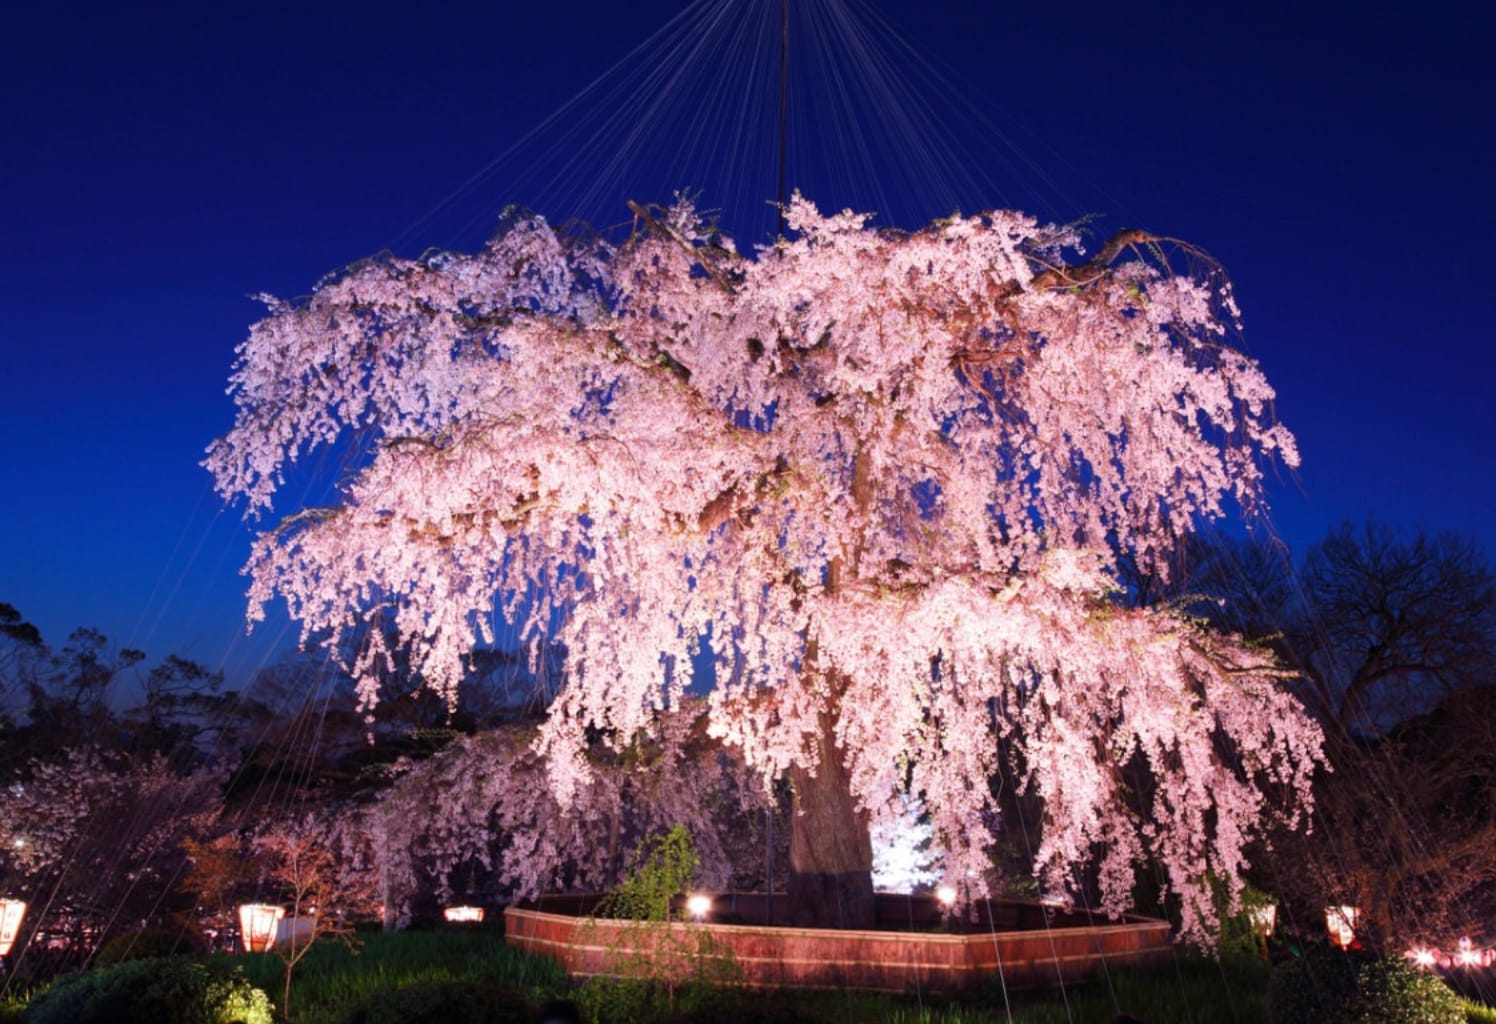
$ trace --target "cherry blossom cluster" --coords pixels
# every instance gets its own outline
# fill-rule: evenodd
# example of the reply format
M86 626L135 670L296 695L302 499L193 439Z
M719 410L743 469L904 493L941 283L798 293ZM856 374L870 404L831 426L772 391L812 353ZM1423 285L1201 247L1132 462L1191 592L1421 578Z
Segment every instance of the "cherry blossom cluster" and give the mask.
M700 706L659 718L651 742L636 742L622 758L596 746L584 754L589 763L586 783L577 787L564 807L548 784L545 762L534 752L534 727L509 727L455 740L450 747L426 761L398 763L396 780L373 802L338 815L330 830L347 860L381 876L386 887L384 897L396 922L409 917L411 896L430 886L441 903L461 895L462 868L479 865L502 878L507 898L533 898L557 889L605 889L615 885L631 866L627 861L640 840L682 823L691 832L699 860L699 882L714 889L729 889L732 869L728 835L745 807L762 806L761 790L746 783L719 746L700 742Z
M215 818L214 804L222 776L214 770L185 775L173 771L163 756L134 757L83 746L65 749L54 757L33 759L4 793L5 814L0 815L0 872L28 884L76 866L85 873L94 866L80 864L84 854L108 858L118 871L139 871L152 857L173 853L181 835Z

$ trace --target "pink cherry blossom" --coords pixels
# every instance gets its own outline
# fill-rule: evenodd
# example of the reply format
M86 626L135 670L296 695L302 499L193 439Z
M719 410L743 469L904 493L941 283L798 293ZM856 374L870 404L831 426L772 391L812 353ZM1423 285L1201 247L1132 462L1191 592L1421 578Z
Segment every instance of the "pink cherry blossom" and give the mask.
M709 728L765 780L810 761L820 714L829 708L860 804L881 820L917 797L930 814L948 874L968 896L984 892L996 809L990 779L1014 770L1046 806L1036 868L1053 887L1073 886L1077 866L1098 863L1107 910L1129 902L1134 865L1153 856L1184 903L1185 933L1202 939L1212 927L1206 872L1239 880L1245 848L1269 813L1303 814L1321 741L1265 654L1166 610L1127 610L1112 598L1112 571L1121 553L1163 572L1171 543L1234 506L1257 512L1265 463L1297 464L1293 437L1272 418L1273 392L1256 363L1232 347L1236 304L1221 272L1178 244L1134 233L1082 263L1078 233L1004 210L950 218L910 233L877 230L859 213L823 214L798 195L786 210L791 237L743 256L686 202L638 213L638 231L617 246L521 217L478 254L358 264L296 304L274 300L241 347L230 385L239 417L206 458L221 493L265 514L291 471L321 450L347 467L335 506L295 509L260 535L249 564L251 615L278 596L311 636L333 644L377 609L389 618L422 681L452 698L474 646L490 642L495 605L536 649L559 620L568 676L533 747L563 808L598 782L584 750L589 732L623 748L686 699L701 651L715 664ZM1146 808L1129 801L1125 774L1143 764L1157 780ZM560 836L533 836L513 856L551 864ZM370 679L388 653L374 644L349 667ZM1000 745L1017 745L1020 764L1002 764ZM1288 807L1269 807L1267 791L1291 793Z

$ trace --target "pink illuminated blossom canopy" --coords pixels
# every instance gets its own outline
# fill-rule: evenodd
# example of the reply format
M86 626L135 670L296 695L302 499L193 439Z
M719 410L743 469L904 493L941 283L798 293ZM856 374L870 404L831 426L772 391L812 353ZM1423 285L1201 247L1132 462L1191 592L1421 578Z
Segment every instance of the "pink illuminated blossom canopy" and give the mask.
M1006 773L1045 804L1034 864L1048 890L1068 890L1092 863L1108 910L1129 904L1137 864L1154 857L1182 902L1185 933L1203 937L1214 920L1208 876L1237 881L1274 792L1291 794L1288 819L1302 812L1321 742L1265 653L1166 608L1127 609L1114 599L1119 559L1162 571L1171 545L1203 521L1259 505L1264 464L1298 462L1292 436L1273 419L1273 392L1256 364L1232 346L1237 312L1229 283L1198 253L1136 232L1097 262L1076 263L1081 235L1006 210L952 217L911 233L876 230L851 211L827 216L798 196L786 211L792 237L743 255L688 203L641 213L640 231L620 245L554 231L541 217L518 217L480 253L368 262L322 284L306 302L274 301L241 348L230 386L239 418L207 456L220 491L261 515L311 452L330 449L349 466L334 506L296 509L260 535L250 562L252 617L275 596L331 651L371 617L381 623L349 664L370 701L393 636L424 683L453 699L474 646L495 642L495 605L536 652L558 622L568 672L536 745L561 804L588 798L590 740L624 747L705 684L699 668L710 665L709 729L764 779L816 763L812 738L829 711L857 801L877 820L897 818L911 796L928 808L947 876L968 899L989 892L989 848L1001 821L990 780ZM1124 773L1142 767L1157 781L1144 808L1131 801Z

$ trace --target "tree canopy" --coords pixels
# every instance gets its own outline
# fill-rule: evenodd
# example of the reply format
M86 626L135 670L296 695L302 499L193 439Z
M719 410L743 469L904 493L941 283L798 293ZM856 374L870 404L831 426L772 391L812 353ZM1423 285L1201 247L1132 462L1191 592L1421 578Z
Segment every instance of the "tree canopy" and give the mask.
M765 777L838 775L863 820L901 812L901 792L921 796L946 854L945 873L969 897L986 891L987 849L999 824L991 780L1007 775L1042 798L1046 814L1035 866L1054 887L1074 885L1078 866L1095 863L1108 909L1127 905L1137 862L1155 856L1184 902L1185 930L1202 936L1212 917L1206 874L1236 878L1273 788L1293 795L1284 813L1302 809L1321 743L1266 653L1165 608L1125 609L1111 599L1118 559L1155 566L1201 521L1259 505L1265 461L1297 462L1292 436L1272 416L1273 393L1257 365L1230 344L1237 316L1229 282L1199 251L1137 231L1118 234L1085 259L1080 232L1004 211L951 217L911 233L874 229L863 214L824 215L799 196L786 209L790 236L746 255L684 199L665 209L636 207L636 231L619 245L515 212L482 252L371 260L323 282L305 301L275 301L242 345L230 384L238 419L206 458L221 493L263 514L292 468L316 448L339 448L350 467L333 506L295 509L260 534L250 562L252 614L278 594L311 635L339 638L374 616L382 620L350 664L371 698L393 634L423 681L451 697L475 646L492 642L495 605L535 644L558 623L567 674L536 744L563 804L586 790L589 741L625 746L688 696L703 662L713 667L708 727Z

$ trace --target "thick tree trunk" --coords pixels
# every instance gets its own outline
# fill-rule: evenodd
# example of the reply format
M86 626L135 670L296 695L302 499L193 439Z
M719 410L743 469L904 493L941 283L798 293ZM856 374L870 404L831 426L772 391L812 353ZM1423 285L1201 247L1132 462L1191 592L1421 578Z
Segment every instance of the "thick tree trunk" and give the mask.
M867 815L858 810L850 789L850 777L833 736L831 715L822 714L818 747L819 764L814 775L801 768L792 769L794 804L790 840L789 915L791 924L854 929L870 928L875 923L872 878L872 854Z

